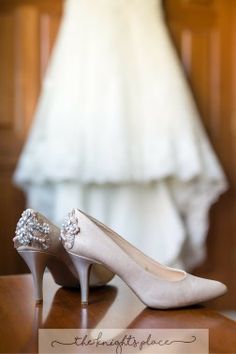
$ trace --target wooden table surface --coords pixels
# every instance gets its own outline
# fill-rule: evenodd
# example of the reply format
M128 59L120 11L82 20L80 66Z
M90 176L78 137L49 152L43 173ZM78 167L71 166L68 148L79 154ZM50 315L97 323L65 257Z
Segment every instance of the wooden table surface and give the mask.
M82 309L80 305L80 291L62 288L55 284L49 273L44 276L44 300L43 305L34 306L32 280L30 275L4 276L0 277L0 353L22 353L37 352L37 344L38 328L209 328L210 353L236 353L236 322L228 319L214 311L207 306L196 306L189 308L174 310L154 310L146 308L123 282L116 276L109 285L90 291L90 304L87 309Z

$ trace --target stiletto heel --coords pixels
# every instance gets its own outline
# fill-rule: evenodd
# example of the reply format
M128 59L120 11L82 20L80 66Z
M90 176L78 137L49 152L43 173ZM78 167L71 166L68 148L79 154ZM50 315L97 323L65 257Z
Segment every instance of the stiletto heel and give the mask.
M28 266L33 276L34 282L34 287L36 302L41 302L43 297L42 290L42 284L44 271L46 267L49 269L55 281L59 285L69 287L80 287L78 273L71 260L61 243L60 230L41 214L31 209L26 209L23 213L17 224L14 238L13 239L14 245L16 249ZM114 274L101 265L96 265L93 269L90 284L92 286L99 286L105 284L113 278ZM86 275L90 270L85 271L86 267L82 266ZM70 225L65 224L65 229L70 228ZM85 285L87 280L82 280ZM73 229L73 233L79 231ZM80 279L84 279L83 274ZM86 297L86 291L84 296Z
M88 305L89 287L89 282L91 267L93 263L93 261L84 257L81 257L70 253L70 256L73 263L77 271L80 280L81 294L81 304L82 306L86 306Z
M43 300L43 293L42 284L44 272L47 265L48 259L49 258L48 254L41 252L27 250L23 251L17 251L24 260L29 268L32 274L34 283L34 294L36 303L41 303Z

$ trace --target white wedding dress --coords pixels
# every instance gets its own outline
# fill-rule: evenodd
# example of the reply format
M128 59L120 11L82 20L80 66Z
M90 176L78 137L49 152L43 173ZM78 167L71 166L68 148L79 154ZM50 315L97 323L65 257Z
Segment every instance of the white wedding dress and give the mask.
M226 188L225 177L203 129L197 110L169 37L164 19L161 0L67 0L59 33L45 78L33 125L14 176L15 182L25 190L29 206L38 210L59 224L70 208L77 207L104 221L147 254L164 263L192 267L199 263L204 257L209 207Z

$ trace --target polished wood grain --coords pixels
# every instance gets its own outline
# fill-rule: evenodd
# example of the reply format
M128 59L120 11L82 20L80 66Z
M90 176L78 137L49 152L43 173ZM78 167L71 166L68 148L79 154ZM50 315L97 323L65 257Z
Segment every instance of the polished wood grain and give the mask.
M154 310L146 308L124 283L116 276L109 285L90 291L90 305L86 308L80 308L80 290L72 290L58 287L53 281L50 275L46 273L44 281L44 301L43 305L34 306L32 280L30 275L4 276L0 277L0 314L1 318L0 335L0 353L22 353L37 352L37 342L38 328L164 328L200 328L209 329L210 353L236 353L236 322L230 320L207 307L201 306L175 310Z
M0 189L1 193L0 202L0 237L1 241L0 274L8 274L26 272L27 268L12 247L12 239L17 221L25 207L25 199L22 192L12 184L12 175L31 124L40 90L41 83L58 30L60 22L62 9L62 1L54 0L0 0Z

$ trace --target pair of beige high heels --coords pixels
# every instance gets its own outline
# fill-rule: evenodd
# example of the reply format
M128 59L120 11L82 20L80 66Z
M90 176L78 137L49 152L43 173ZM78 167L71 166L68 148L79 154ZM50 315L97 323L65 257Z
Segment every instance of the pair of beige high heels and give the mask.
M121 277L140 299L143 303L152 308L161 309L183 307L212 299L224 294L228 288L220 282L194 276L183 271L162 265L147 256L105 225L78 209L73 209L68 215L65 222L62 226L61 230L39 213L27 208L23 213L16 227L16 234L13 240L17 250L28 266L33 276L36 302L43 301L42 286L43 275L46 267L50 270L56 283L62 286L81 288L81 301L82 305L88 304L89 287L105 285L116 274Z

